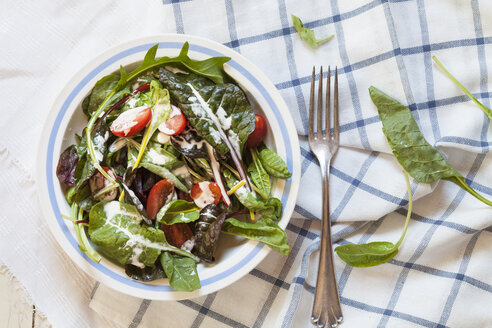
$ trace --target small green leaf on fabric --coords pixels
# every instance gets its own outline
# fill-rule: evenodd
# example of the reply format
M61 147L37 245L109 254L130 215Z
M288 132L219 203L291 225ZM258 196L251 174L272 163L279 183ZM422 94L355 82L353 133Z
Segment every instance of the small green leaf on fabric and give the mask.
M305 27L302 22L297 16L293 15L291 15L292 17L293 23L296 30L300 38L305 42L312 48L314 49L318 48L318 46L326 42L332 38L335 36L331 35L327 37L320 39L316 39L315 35L313 30L310 29Z

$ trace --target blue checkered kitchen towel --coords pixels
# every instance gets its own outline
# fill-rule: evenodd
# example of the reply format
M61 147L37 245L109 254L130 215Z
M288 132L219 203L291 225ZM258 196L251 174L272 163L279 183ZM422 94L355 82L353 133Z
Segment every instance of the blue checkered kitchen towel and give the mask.
M246 277L228 288L200 299L171 303L131 300L121 301L112 290L99 286L90 304L93 309L116 320L124 326L158 327L309 327L319 244L319 222L311 219L320 217L320 177L317 162L310 153L306 138L308 98L312 66L338 65L341 112L341 147L331 170L331 204L337 243L385 240L396 241L401 231L406 211L405 183L399 166L388 148L376 110L369 97L368 87L373 84L408 105L430 143L440 148L474 188L492 196L491 156L487 156L491 138L488 118L458 90L431 61L432 54L440 58L479 99L489 106L490 90L488 78L492 70L486 59L492 48L492 2L434 0L352 1L246 1L218 0L214 1L165 1L168 29L181 33L196 34L219 41L239 52L259 66L275 84L288 104L301 141L302 177L296 212L288 228L292 253L286 258L273 253ZM419 185L414 182L413 187L417 199L408 234L399 254L388 264L366 269L353 269L337 259L336 268L346 327L479 327L492 326L492 315L488 307L492 304L491 245L492 210L451 183L443 182L433 185ZM298 15L319 37L335 34L334 40L313 51L300 40L292 26L290 14ZM134 309L123 315L121 309ZM183 318L174 319L179 310ZM366 221L373 221L358 229Z
M0 56L0 93L2 100L2 115L10 120L0 122L0 192L2 199L0 219L0 258L22 282L40 308L57 327L309 327L319 245L320 183L319 168L306 143L307 116L306 112L312 66L338 66L341 110L341 147L331 169L331 202L336 244L398 239L403 225L407 201L404 177L386 142L376 110L369 97L368 86L374 85L408 105L429 142L438 147L476 190L492 198L490 142L489 121L432 63L431 56L436 55L478 99L490 106L489 76L492 72L486 55L492 51L492 2L488 0L350 0L301 1L291 0L150 0L146 2L55 1L28 4L8 0L2 11L0 41L7 46ZM70 260L58 249L38 211L33 177L35 149L29 152L48 108L46 81L53 70L72 72L96 52L108 46L137 37L160 32L174 32L200 35L220 42L236 50L256 64L277 86L289 107L301 141L302 178L296 211L287 229L292 252L288 258L273 252L247 276L219 292L196 299L176 302L159 302L126 297L95 282L70 264ZM354 269L336 259L336 269L345 321L343 327L492 327L492 262L488 260L492 254L492 210L448 181L426 186L411 182L416 200L407 236L399 254L388 263L374 268ZM335 34L334 39L313 51L298 38L289 14L295 14L320 37ZM33 108L21 121L12 119ZM51 83L53 93L60 88L60 84ZM31 128L20 133L20 123Z

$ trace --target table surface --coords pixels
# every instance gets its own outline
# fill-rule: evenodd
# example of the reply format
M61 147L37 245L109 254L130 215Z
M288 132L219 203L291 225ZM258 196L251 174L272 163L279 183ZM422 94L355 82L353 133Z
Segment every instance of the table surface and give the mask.
M30 300L30 298L18 280L12 276L10 272L6 266L0 263L0 327L13 328L51 328L52 326L44 315L36 307Z

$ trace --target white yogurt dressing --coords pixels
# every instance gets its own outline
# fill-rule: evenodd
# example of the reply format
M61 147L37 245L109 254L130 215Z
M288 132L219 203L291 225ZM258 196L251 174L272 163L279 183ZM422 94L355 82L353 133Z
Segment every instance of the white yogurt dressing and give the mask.
M157 141L162 144L165 144L169 142L170 140L170 136L162 132L159 132L157 135Z
M219 107L216 113L220 124L223 129L225 130L229 130L231 127L232 120L232 116L227 117L227 113L226 112L221 105Z
M191 176L186 166L182 166L172 171L173 174L181 178L186 179L190 177Z
M121 149L125 146L127 145L127 139L125 138L119 138L113 142L110 146L108 150L110 151L108 152L115 152Z
M164 165L170 161L171 159L170 157L157 151L154 149L149 149L147 153L147 154L150 158L154 164L159 165Z

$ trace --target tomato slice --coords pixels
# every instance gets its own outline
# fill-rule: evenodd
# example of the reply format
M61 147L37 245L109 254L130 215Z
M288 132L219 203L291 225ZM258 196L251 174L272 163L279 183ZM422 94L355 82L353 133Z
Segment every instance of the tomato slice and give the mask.
M176 247L180 248L188 241L192 241L187 250L190 252L194 244L193 239L194 235L189 226L185 223L176 223L172 225L168 225L162 224L161 228L164 232L167 242L172 245Z
M198 207L203 208L207 205L212 204L218 204L221 198L221 192L220 188L217 184L213 182L205 181L206 182L201 182L194 185L191 190L190 195L193 200Z
M112 133L117 136L122 137L127 137L132 136L136 134L142 130L148 123L152 117L152 113L150 108L146 106L141 106L129 110L122 113L113 121L110 128Z
M266 134L267 130L266 122L265 120L261 115L255 114L255 128L253 132L248 136L248 138L246 142L246 146L249 148L253 148L259 145L263 140Z
M168 135L176 135L181 133L185 129L187 121L184 115L181 110L177 107L171 104L171 110L170 117L157 128L162 132Z
M170 181L166 179L157 182L152 188L149 193L147 200L146 208L149 219L155 219L158 212L163 206L170 202L174 194L174 184Z

